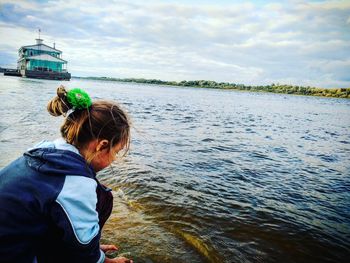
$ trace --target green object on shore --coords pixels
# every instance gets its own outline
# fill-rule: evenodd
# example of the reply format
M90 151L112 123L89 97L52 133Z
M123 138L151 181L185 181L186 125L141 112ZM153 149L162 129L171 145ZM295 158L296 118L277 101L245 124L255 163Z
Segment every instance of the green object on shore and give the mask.
M67 92L67 98L68 102L72 105L73 109L85 109L89 108L92 104L91 98L89 96L86 92L81 89L77 88L76 88Z

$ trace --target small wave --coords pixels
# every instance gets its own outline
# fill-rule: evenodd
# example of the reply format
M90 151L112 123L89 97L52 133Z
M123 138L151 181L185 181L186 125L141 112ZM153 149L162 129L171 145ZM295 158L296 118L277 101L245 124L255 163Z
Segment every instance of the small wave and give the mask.
M287 153L288 151L283 147L276 147L272 149L274 150L273 151L277 153Z
M313 136L305 135L307 136L303 136L300 138L308 141L319 141Z
M214 150L225 152L241 152L241 151L240 147L234 147L219 145L220 146L215 146L211 148Z
M337 156L333 155L318 154L317 157L321 159L323 161L333 163L333 162L337 162L338 160Z
M201 141L203 142L212 142L215 140L211 138L206 138Z
M193 152L202 153L209 153L212 151L209 149L195 149L197 150L193 150Z
M229 164L237 164L235 162L229 159L222 159L222 162Z
M250 154L249 152L249 156L252 158L260 159L264 160L268 160L273 161L275 160L269 157L265 154L257 152L251 152Z
M257 133L255 131L250 128L246 128L245 131L248 133Z
M325 131L325 133L333 137L335 137L339 136L339 134L335 132Z
M143 206L134 200L129 200L129 199L121 188L119 188L116 192L116 194L124 203L125 204L131 209L135 211L143 210Z

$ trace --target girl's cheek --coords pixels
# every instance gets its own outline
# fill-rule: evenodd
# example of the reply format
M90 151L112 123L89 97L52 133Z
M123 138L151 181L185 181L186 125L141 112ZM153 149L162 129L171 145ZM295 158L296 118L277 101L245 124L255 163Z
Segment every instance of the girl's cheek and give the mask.
M107 165L108 167L110 163L110 159L109 155L107 155L103 154L105 155L100 155L99 161L99 165L101 170L107 167Z
M116 156L114 155L109 154L107 158L106 159L105 165L108 166L112 164L112 161L113 163L116 159Z

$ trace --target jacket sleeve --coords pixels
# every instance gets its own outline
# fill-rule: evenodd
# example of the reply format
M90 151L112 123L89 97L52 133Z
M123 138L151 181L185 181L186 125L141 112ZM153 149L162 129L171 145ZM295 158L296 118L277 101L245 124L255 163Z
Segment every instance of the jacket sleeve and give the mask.
M60 253L64 253L67 258L67 262L84 262L99 263L104 261L105 257L104 253L99 249L100 231L98 214L96 208L97 201L96 190L97 182L93 179L82 176L71 176L67 175L63 186L54 203L51 210L51 220L60 233L57 237L59 239L60 246L64 251L60 251Z

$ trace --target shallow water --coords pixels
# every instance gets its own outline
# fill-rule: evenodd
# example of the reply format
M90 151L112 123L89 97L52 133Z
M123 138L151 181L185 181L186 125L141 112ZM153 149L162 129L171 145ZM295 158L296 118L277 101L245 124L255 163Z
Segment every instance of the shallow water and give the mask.
M202 89L84 80L74 80L62 83L70 88L79 87L88 91L94 99L101 98L116 100L131 114L134 126L131 152L127 157L99 174L100 180L112 188L115 197L114 211L104 230L103 241L120 245L120 253L132 256L137 262L346 262L350 252L350 100ZM17 157L26 149L42 139L53 139L59 136L59 126L63 119L52 117L45 111L47 101L54 95L55 89L61 82L15 78L0 75L0 93L1 107L0 130L1 168Z

